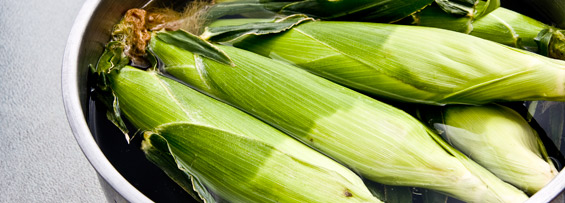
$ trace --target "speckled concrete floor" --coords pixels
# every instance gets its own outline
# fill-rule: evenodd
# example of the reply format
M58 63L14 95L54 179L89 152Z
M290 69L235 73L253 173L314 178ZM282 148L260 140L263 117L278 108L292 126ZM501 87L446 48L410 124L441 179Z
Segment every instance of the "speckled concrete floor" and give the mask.
M38 0L15 1L11 0L0 0L0 198L0 202L106 202L95 172L81 151L72 134L65 115L61 95L61 65L66 41L75 17L84 1Z

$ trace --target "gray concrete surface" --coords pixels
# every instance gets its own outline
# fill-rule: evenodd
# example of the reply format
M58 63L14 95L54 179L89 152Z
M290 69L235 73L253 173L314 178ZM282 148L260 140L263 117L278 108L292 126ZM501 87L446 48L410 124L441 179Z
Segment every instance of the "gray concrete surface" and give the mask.
M75 17L84 1L80 0L69 1L57 0L0 0L0 202L106 202L95 172L82 153L72 134L65 115L61 95L61 65L66 41Z

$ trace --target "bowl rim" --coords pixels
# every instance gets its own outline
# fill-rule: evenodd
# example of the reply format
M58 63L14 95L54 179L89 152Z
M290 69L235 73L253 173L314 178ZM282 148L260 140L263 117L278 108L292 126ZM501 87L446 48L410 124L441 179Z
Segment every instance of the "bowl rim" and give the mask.
M153 202L130 183L117 171L105 156L99 147L91 133L84 117L84 112L81 106L78 87L79 87L78 77L79 55L86 29L90 22L96 10L100 4L102 0L87 0L83 5L78 14L75 20L68 38L64 53L62 68L62 81L61 85L63 101L65 112L73 134L83 153L94 168L100 177L104 179L113 189L125 199L130 202Z
M79 12L75 20L70 33L64 53L62 69L62 94L65 112L73 134L83 153L99 175L115 190L123 197L130 202L153 202L151 200L132 185L115 169L105 156L94 139L85 120L79 96L78 86L78 59L83 37L92 17L102 0L86 0ZM565 168L545 186L539 191L528 199L525 203L550 202L565 190Z

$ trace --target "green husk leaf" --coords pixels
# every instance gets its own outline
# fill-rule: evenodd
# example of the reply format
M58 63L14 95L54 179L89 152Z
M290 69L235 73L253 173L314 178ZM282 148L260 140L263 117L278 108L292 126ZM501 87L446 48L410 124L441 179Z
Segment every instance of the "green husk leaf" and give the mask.
M234 65L229 56L221 50L214 45L202 39L197 36L182 30L173 31L158 32L153 36L159 39L171 44L175 44L180 47L188 51L193 52L221 63L228 64L234 67Z
M204 58L195 60L195 54L159 40L152 40L150 46L162 61L168 73L191 86L207 94L234 106L289 134L316 149L348 166L366 178L383 184L424 187L442 191L465 201L522 201L527 198L522 192L503 182L490 173L447 145L418 121L400 110L297 68L286 63L269 59L246 51L229 46L217 45L230 56L238 68L225 68L226 65ZM470 194L471 191L482 194Z
M112 91L112 95L113 101L110 110L108 110L106 115L108 120L109 120L116 126L120 129L125 136L125 137L128 142L133 138L128 135L129 131L121 115L121 112L118 98Z
M447 13L450 14L462 16L473 16L474 14L474 9L475 3L479 0L435 0L435 1L441 8L443 10Z
M500 0L435 0L435 3L447 14L463 17L467 17L471 19L471 20L478 19L488 14L493 11L500 6Z
M107 44L105 49L97 64L96 71L100 74L104 73L108 74L115 70L119 70L128 64L130 60L124 53L125 43L118 41L112 41Z
M476 3L475 10L476 12L474 16L475 19L479 19L489 14L495 10L500 7L500 0L485 0L487 1L482 0L478 0L477 5Z
M228 26L240 26L244 24L250 23L267 22L272 22L273 20L273 18L232 18L230 19L224 19L216 21L213 22L208 25L206 29L219 27Z
M270 22L260 22L248 23L240 25L225 26L213 27L207 27L205 31L201 36L202 39L209 40L216 42L226 42L235 41L240 38L250 35L258 35L273 34L283 32L303 22L308 21L313 21L314 19L310 18L305 15L299 14L291 15L280 19L276 19Z
M538 44L539 48L539 54L547 56L549 53L549 44L551 40L552 33L548 30L550 29L545 29L541 31L540 31L538 35L535 39Z
M436 4L427 7L421 11L416 14L417 18L415 24L420 26L433 27L451 30L467 34L473 32L473 21L471 17L454 15L447 13L441 9L441 7Z
M146 158L156 165L162 170L175 182L185 190L190 195L199 202L206 203L214 203L216 201L203 185L192 175L179 169L175 159L170 152L167 141L161 136L147 131L144 136L145 138L142 144L142 150L144 151Z
M258 17L272 17L276 14L271 10L278 10L276 9L268 9L271 4L275 4L272 7L279 8L288 3L283 2L279 3L270 3L266 4L257 2L252 0L246 1L240 0L242 1L228 2L222 2L212 5L206 14L206 19L209 19L211 21L227 16L235 16L240 15Z
M412 23L418 25L452 30L468 34L472 32L474 28L474 21L482 18L496 9L500 6L500 0L489 0L485 1L481 0L464 0L460 1L440 0L436 0L436 3L429 6L415 14L415 21Z
M301 14L305 14L312 17L327 20L352 20L361 21L384 22L394 22L406 17L422 9L432 3L434 0L389 1L391 0L343 0L339 1L325 0L314 1L310 0L289 1L267 0L230 0L224 1L220 0L218 5L226 4L226 7L233 7L229 9L222 8L217 10L234 10L238 8L245 8L244 4L251 8L257 8L257 4L263 5L263 9L286 15ZM217 14L222 12L213 12Z
M95 90L93 93L93 97L103 104L108 109L106 116L115 126L119 128L125 136L127 141L131 139L129 135L129 131L121 115L119 101L115 94L110 89L111 80L109 75L120 70L129 63L129 58L125 55L124 50L125 45L121 42L117 41L112 41L107 44L105 49L97 64L95 69L91 69L94 82L96 80Z

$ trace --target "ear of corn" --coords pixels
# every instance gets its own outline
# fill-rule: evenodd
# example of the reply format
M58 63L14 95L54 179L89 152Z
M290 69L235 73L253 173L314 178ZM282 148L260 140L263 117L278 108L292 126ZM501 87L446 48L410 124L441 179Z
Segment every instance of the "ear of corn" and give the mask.
M154 131L166 139L170 150L181 168L189 168L194 171L195 177L217 177L205 180L204 184L216 190L221 189L220 194L231 193L238 195L223 195L222 197L235 202L367 202L378 202L364 187L357 177L352 182L337 169L330 165L319 165L311 160L306 161L302 158L311 155L307 153L300 154L302 159L295 160L297 157L254 138L248 138L232 133L201 125L181 123L171 123L159 127ZM241 198L241 193L256 193L253 198ZM218 176L218 173L229 173L234 175L226 176ZM351 187L353 182L358 183L360 187ZM195 136L177 136L190 134ZM349 172L344 175L355 175ZM288 184L291 180L294 184ZM296 151L292 151L297 155Z
M528 198L522 192L502 181L449 146L417 120L402 111L316 76L301 69L242 50L227 46L217 46L233 59L235 67L220 63L160 40L158 36L166 32L159 32L152 39L149 46L151 51L163 62L163 70L182 81L218 99L233 105L255 116L343 163L366 178L385 184L423 187L441 191L465 201L474 202L500 201L507 202L523 201ZM167 34L189 35L178 30Z
M541 31L551 29L549 26L538 21L505 8L499 8L488 15L473 22L473 29L470 34L481 38L486 39L510 46L541 53L545 52L538 47L539 41L535 41ZM552 29L552 32L556 32L557 36L560 31ZM500 36L504 33L508 36Z
M264 123L236 109L202 94L178 82L160 75L154 71L144 71L120 64L102 62L98 70L99 76L106 78L101 85L111 91L119 111L136 127L145 134L143 148L148 158L160 167L174 180L187 190L195 190L201 199L207 202L215 201L208 189L214 194L235 202L381 202L371 194L358 176L345 167ZM208 52L200 52L212 58L220 53L213 49ZM115 52L107 52L102 59L113 59L121 56L109 56ZM231 67L228 61L224 61L227 67Z
M548 26L538 21L510 10L503 8L499 8L487 15L477 19L465 16L463 17L450 15L444 12L437 6L430 6L417 14L418 21L418 25L431 27L435 27L452 30L469 34L475 32L477 37L486 37L486 39L507 45L521 48L518 43L523 43L527 47L538 47L534 39L541 30L548 28ZM463 23L467 25L464 29Z
M565 48L563 44L565 41L562 30L553 28L536 20L516 12L503 8L498 8L489 14L477 19L465 16L465 17L450 15L441 10L437 5L431 5L417 14L417 24L423 26L434 27L466 33L478 37L503 44L535 52L558 59L564 59ZM552 54L548 54L551 49Z
M314 21L303 23L281 33L258 36L249 36L233 44L237 47L292 64L338 83L368 94L404 101L439 105L456 103L471 104L480 104L500 100L509 101L542 100L565 101L565 61L555 60L522 50L512 48L472 36L445 30L425 27L371 23Z
M126 71L131 71L133 75L146 75L145 78L134 78L144 85L138 88L139 92L133 92L130 81L123 83L115 83L114 90L120 99L123 112L137 126L144 126L166 139L171 153L182 170L190 171L205 185L224 198L235 201L254 202L282 201L295 202L379 202L372 197L359 178L349 170L298 142L245 114L186 87L179 83L160 77L155 83L149 78L158 76L135 70L122 70L122 77L128 78ZM154 101L148 102L149 98L141 98L137 103L129 100L140 96L140 93L152 98L159 97ZM154 107L161 105L167 109L159 108L155 112L144 108L145 105ZM152 121L161 121L159 125L155 126Z
M448 142L502 179L518 187L530 194L534 194L549 182L558 172L549 159L542 143L537 134L519 114L510 108L499 105L489 105L487 106L452 106L445 109L444 119L443 123L434 123L435 128L442 133Z
M271 0L216 0L218 4L211 8L209 15L216 17L225 14L236 14L263 9L286 15L295 14L306 14L312 17L323 19L352 19L364 21L385 22L393 22L406 17L422 9L433 2L433 0L407 0L401 1L379 0L342 0L338 1L328 0L291 0L287 1Z

